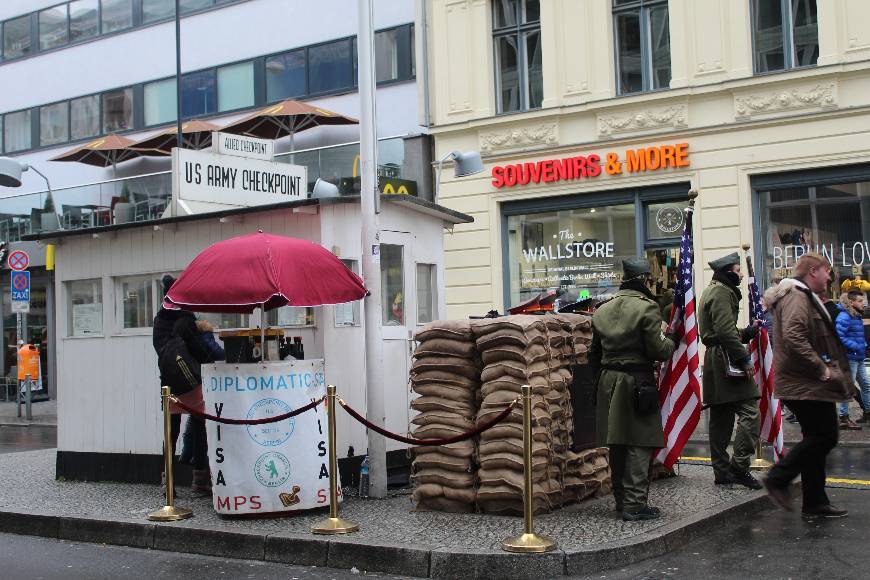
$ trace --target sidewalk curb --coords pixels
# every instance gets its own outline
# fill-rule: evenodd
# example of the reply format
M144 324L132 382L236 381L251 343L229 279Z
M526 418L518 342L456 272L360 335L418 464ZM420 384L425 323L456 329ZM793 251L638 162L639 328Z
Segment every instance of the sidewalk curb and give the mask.
M426 548L361 541L353 536L321 537L295 533L268 533L235 531L195 525L195 521L156 523L54 515L22 510L0 510L0 532L39 536L58 539L242 559L345 569L353 567L364 571L433 578L473 577L478 578L534 578L593 573L627 565L674 550L707 531L774 505L762 490L739 501L707 509L629 540L616 541L582 550L557 550L543 554L515 554L492 550L457 549L444 547Z
M0 427L8 427L12 426L19 427L28 427L32 426L47 427L52 427L57 428L57 423L55 422L28 421L24 420L20 421L8 421L0 420Z

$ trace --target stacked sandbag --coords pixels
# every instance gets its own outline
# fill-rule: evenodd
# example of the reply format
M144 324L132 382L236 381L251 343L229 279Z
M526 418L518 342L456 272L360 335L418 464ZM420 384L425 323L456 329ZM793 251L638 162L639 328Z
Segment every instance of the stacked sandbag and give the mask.
M436 321L421 328L415 335L418 345L414 353L411 369L411 388L418 395L411 403L411 408L420 413L411 421L415 426L411 436L422 439L439 439L453 437L472 430L478 407L480 380L480 365L469 321ZM477 447L472 439L447 445L414 447L414 459L412 465L412 477L415 483L414 500L418 509L463 513L474 512L475 492L475 479L473 459Z
M589 449L576 453L569 450L567 454L567 462L564 483L564 494L573 501L579 501L593 496L600 497L611 493L612 485L607 448L599 448Z
M474 321L472 329L483 364L481 392L482 400L477 417L478 425L489 421L522 393L521 385L528 384L532 386L532 471L534 512L550 512L553 494L561 495L557 479L551 482L551 466L553 450L552 416L547 399L550 394L550 360L552 356L545 323L541 316L516 315L492 319ZM487 513L522 513L523 475L523 412L520 404L498 426L481 433L478 454L479 460L477 503L480 510Z
M542 317L546 328L548 345L550 350L548 384L549 389L545 395L551 418L552 453L549 469L549 496L551 507L557 507L570 500L563 492L567 453L571 446L573 429L572 408L569 390L572 379L570 368L574 360L573 337L565 320L559 315L548 314Z

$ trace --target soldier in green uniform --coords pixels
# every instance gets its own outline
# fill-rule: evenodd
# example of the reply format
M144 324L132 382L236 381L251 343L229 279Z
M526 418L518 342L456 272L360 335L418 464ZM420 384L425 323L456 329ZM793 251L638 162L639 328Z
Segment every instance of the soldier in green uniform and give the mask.
M597 427L599 441L610 448L610 462L616 507L626 521L656 519L660 514L659 509L648 505L649 467L654 450L665 446L658 400L658 391L653 370L654 361L667 360L675 349L674 341L663 333L659 306L650 291L652 280L646 260L625 260L623 264L623 281L615 297L598 307L593 317L593 344L590 353L590 364L598 374L597 391Z
M702 295L699 306L699 330L703 344L707 347L704 359L703 378L704 403L709 407L709 444L716 485L737 483L753 489L760 489L761 485L749 472L749 464L754 455L759 433L758 389L753 379L754 371L745 345L759 332L753 324L740 331L736 326L742 293L738 287L742 278L739 254L733 253L708 263L714 272L713 279ZM733 444L733 456L729 458L727 449L734 429L735 416L738 422ZM736 376L726 367L730 364L736 370L743 371L742 376Z

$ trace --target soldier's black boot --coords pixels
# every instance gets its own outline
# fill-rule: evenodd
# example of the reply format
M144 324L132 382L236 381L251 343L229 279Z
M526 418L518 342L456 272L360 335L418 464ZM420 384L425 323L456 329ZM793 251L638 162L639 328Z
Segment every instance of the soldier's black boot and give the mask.
M735 484L736 483L742 485L750 489L754 490L758 490L762 488L762 484L757 480L748 472L744 472L739 474L731 474Z
M635 511L623 511L622 517L624 521L636 521L656 519L660 517L660 511L658 507L646 506Z

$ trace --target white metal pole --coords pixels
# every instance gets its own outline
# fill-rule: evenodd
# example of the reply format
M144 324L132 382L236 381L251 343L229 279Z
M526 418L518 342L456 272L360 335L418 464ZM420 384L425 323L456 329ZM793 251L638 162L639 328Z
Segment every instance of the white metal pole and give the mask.
M369 421L380 426L385 426L385 400L384 391L380 253L377 177L377 132L375 98L373 12L371 0L359 0L358 61L360 112L361 220L363 277L370 294L364 301L365 321L366 383L366 416ZM368 434L368 445L370 492L371 497L385 497L387 488L386 457L386 443L385 438L370 430Z

